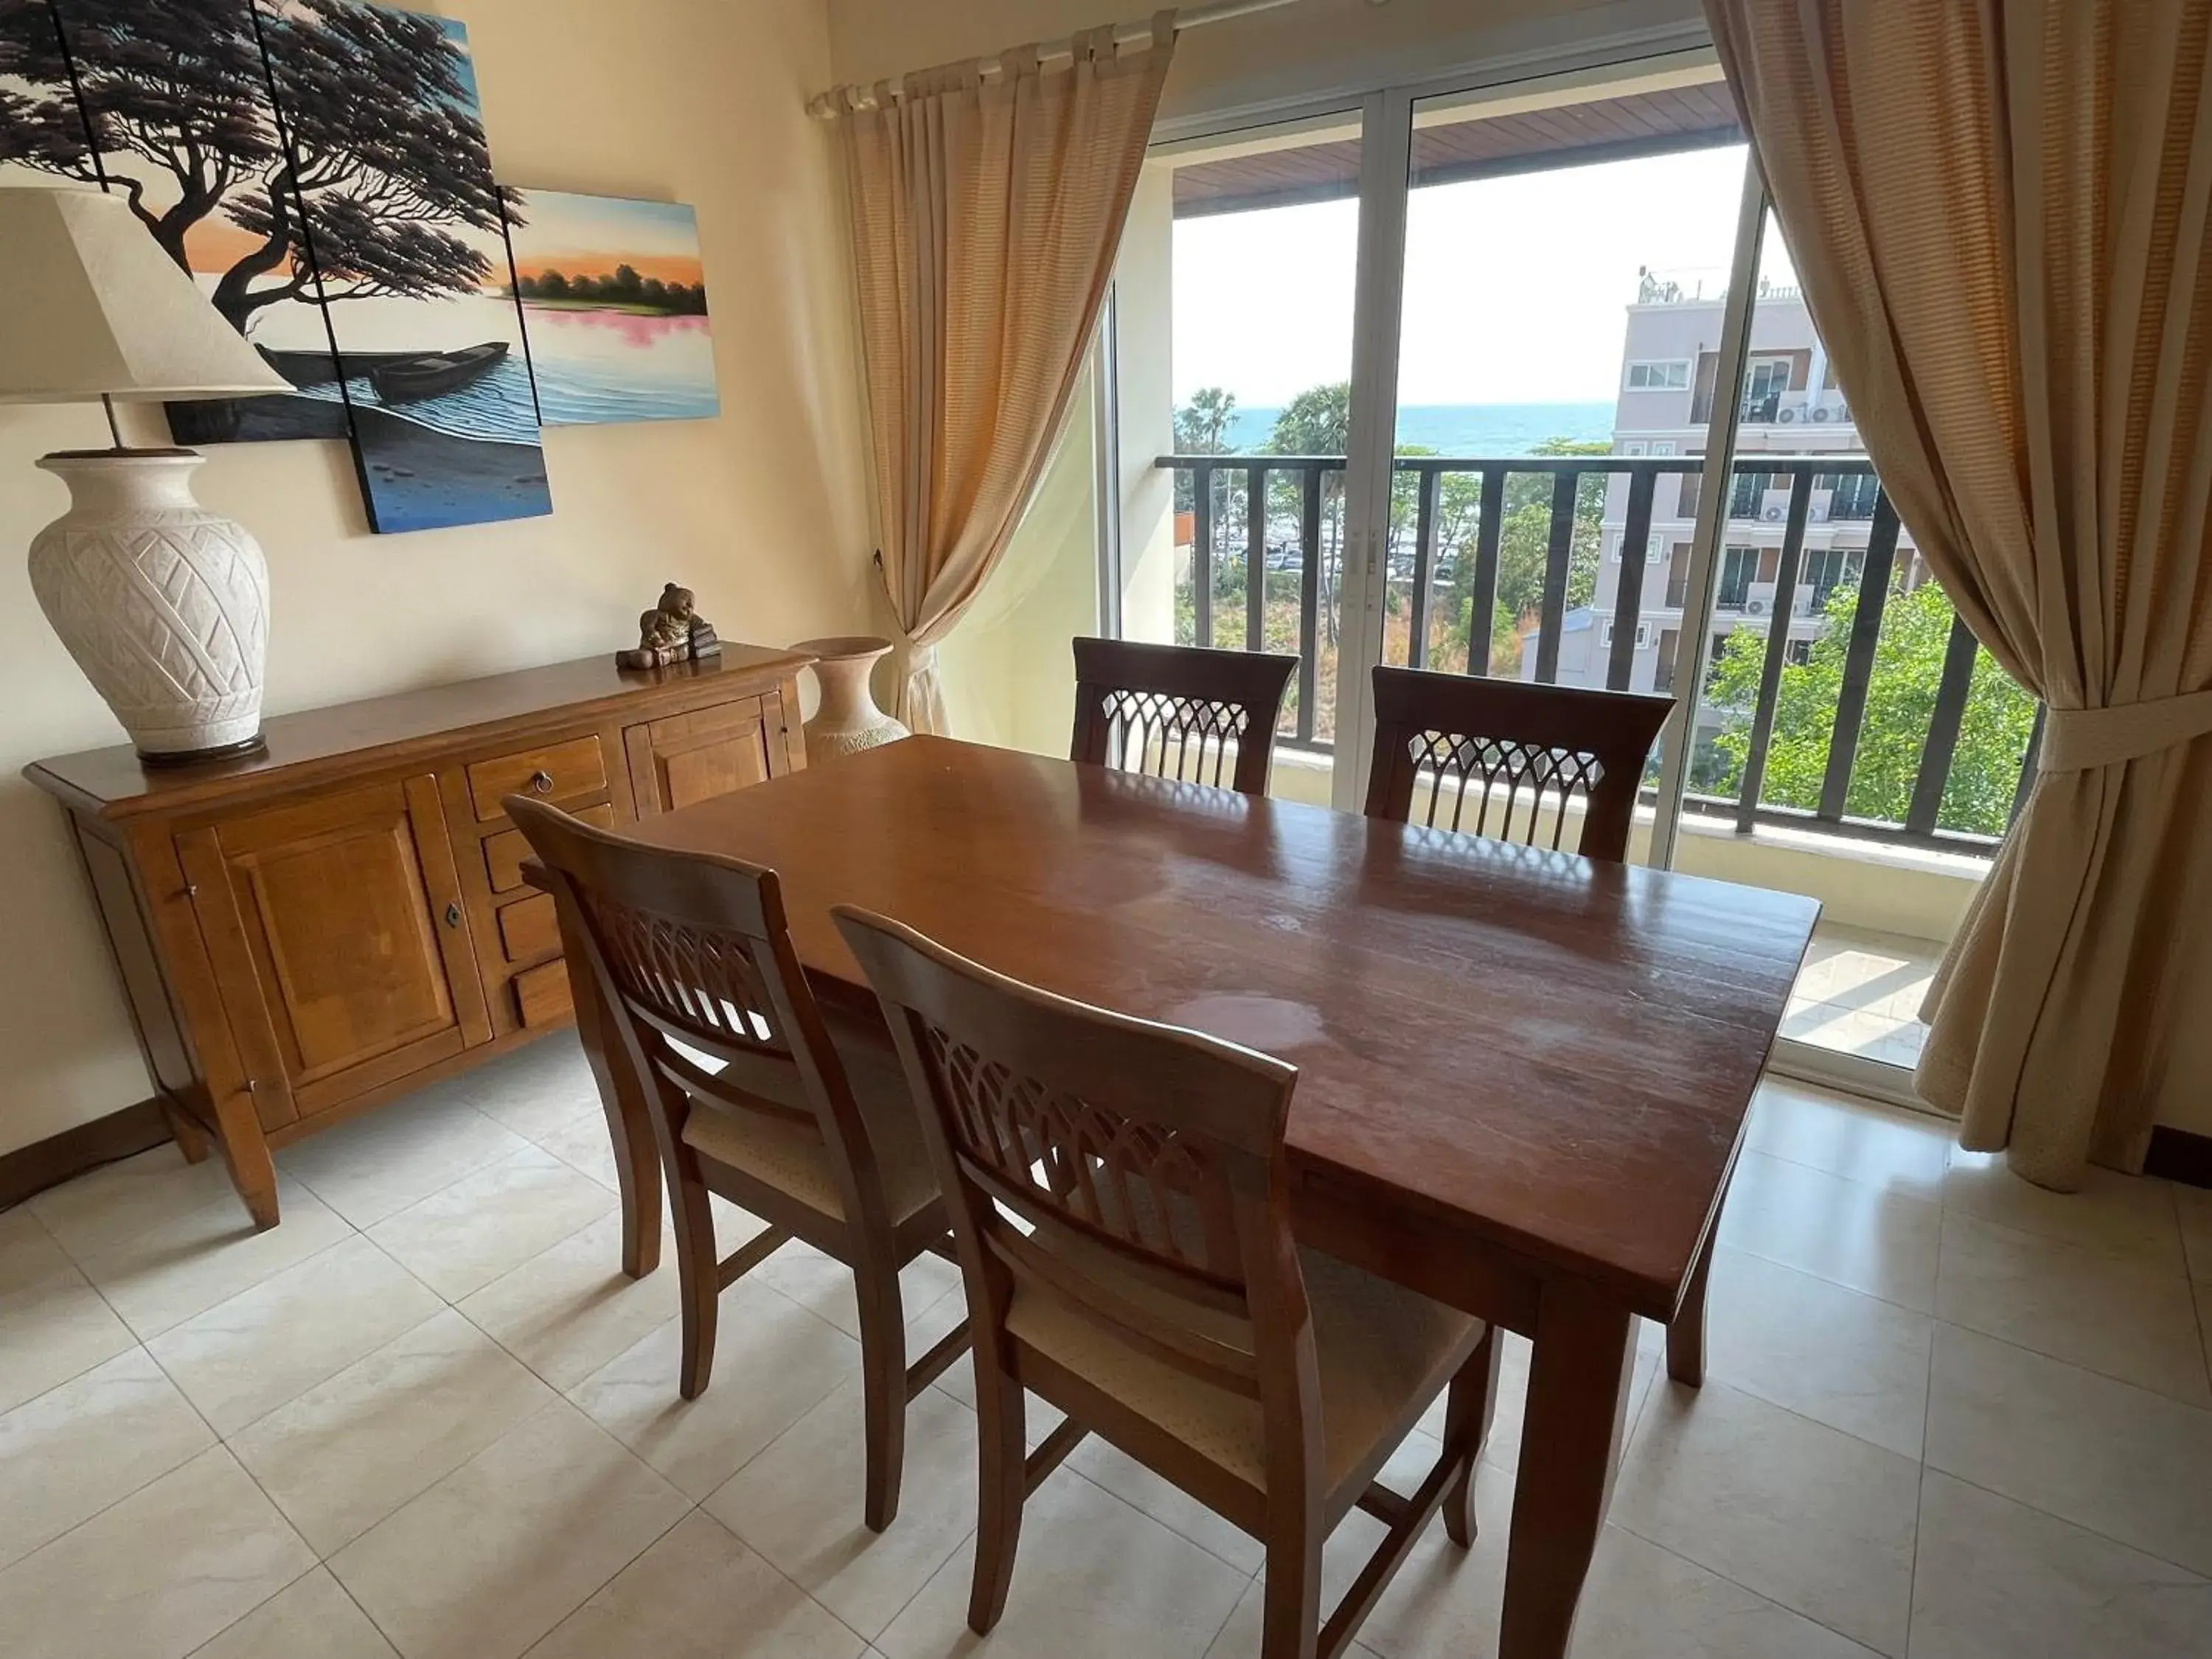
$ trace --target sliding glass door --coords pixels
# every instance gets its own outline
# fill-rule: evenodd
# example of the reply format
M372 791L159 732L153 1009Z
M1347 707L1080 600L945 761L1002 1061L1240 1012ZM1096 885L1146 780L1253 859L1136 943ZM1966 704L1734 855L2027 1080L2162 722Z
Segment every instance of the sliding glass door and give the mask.
M1122 588L1131 636L1297 653L1302 668L1283 725L1273 793L1358 810L1370 763L1370 673L1376 664L1673 696L1677 709L1648 769L1632 859L1821 899L1826 917L1784 1030L1783 1064L1901 1097L1918 1047L1917 1002L2018 802L2037 731L2034 703L1973 647L1885 497L1803 301L1711 52L1698 50L1373 91L1360 106L1177 140L1150 164L1117 281Z
M1354 109L1162 149L1148 162L1123 259L1115 310L1122 450L1139 452L1126 465L1121 569L1123 634L1133 639L1297 654L1301 663L1280 719L1289 791L1326 799L1336 718L1349 533L1347 469L1352 443L1354 336L1362 218L1363 112Z

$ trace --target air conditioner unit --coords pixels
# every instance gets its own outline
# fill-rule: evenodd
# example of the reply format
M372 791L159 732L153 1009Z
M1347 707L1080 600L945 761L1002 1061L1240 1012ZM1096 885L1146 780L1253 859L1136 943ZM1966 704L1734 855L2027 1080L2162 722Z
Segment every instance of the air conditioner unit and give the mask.
M1747 598L1743 606L1746 614L1753 617L1764 617L1768 615L1771 601L1765 597Z
M1769 506L1764 510L1763 518L1769 522L1781 522L1786 515L1784 508L1778 506Z
M1816 423L1826 423L1832 418L1832 412L1825 407L1814 407L1810 415L1810 419Z
M1790 423L1797 419L1798 413L1795 406L1783 406L1778 412L1776 419L1781 423Z

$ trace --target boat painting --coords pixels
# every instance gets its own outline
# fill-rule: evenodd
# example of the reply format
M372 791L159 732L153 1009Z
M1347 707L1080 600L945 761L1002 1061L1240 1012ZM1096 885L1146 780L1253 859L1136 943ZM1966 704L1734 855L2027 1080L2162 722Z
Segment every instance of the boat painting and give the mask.
M126 191L149 234L295 389L289 394L169 405L171 431L181 444L315 437L349 439L373 529L413 530L538 514L551 510L499 186L494 180L465 30L458 22L353 0L0 0L0 173L43 174L45 183ZM149 81L149 62L173 71Z
M527 188L509 191L510 239L543 422L548 426L708 417L719 413L719 395L696 215L689 206Z
M279 152L272 104L249 0L154 0L128 8L77 0L1 5L0 183L43 182L125 191L164 252L189 273L223 318L248 338L331 366L329 332L283 222L267 218L261 179ZM175 441L187 445L349 435L343 408L301 397L275 396L170 404L167 415ZM148 58L176 64L192 95L155 93L142 75Z
M327 134L389 123L394 144L388 151L370 141L349 189L301 192L305 237L337 366L331 380L301 387L302 395L344 405L371 527L380 532L439 528L545 514L552 508L499 187L494 179L465 27L456 21L346 0L260 0L264 23L284 20L270 35L268 69L295 177L321 177L318 155ZM380 112L362 107L372 85Z

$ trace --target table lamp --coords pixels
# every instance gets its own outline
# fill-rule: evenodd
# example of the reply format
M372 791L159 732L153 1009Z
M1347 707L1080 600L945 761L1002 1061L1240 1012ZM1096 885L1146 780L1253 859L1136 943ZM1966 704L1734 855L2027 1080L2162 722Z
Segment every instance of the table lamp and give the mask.
M50 624L149 763L174 763L258 750L269 607L268 573L259 545L239 524L201 508L191 494L190 476L204 459L189 449L126 447L116 426L112 400L180 400L288 392L292 389L227 322L147 232L122 198L74 188L0 187L0 404L104 403L114 448L50 453L36 463L69 484L72 507L31 542L28 574Z

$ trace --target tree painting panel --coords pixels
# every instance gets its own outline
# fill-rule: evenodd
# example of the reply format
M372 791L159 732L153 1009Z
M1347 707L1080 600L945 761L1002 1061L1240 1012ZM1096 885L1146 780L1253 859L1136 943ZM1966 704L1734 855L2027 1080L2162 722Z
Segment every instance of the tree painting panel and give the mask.
M52 179L120 192L171 258L191 273L229 323L260 347L287 379L305 388L332 386L336 379L329 336L291 211L292 184L277 136L267 75L248 0L0 0L0 175L27 167ZM345 410L338 398L301 395L171 404L170 427L179 443L349 435ZM70 85L72 62L82 95L82 108Z
M719 413L719 399L696 216L689 206L529 189L509 191L516 289L524 310L542 419L548 425L704 417Z
M458 21L346 0L257 0L258 16L284 144L280 164L297 207L280 225L276 207L248 229L297 235L308 252L307 280L327 322L342 378L311 391L344 401L372 527L385 533L546 514L550 509L537 407L513 280L501 191L494 180L465 31Z

